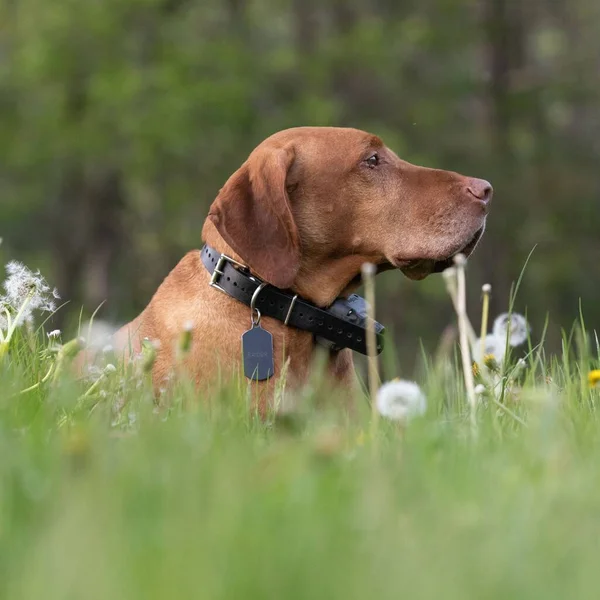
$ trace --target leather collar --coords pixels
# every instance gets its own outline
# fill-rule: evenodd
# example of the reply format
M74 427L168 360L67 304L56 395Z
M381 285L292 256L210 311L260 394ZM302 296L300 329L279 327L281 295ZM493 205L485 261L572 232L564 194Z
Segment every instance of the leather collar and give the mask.
M366 341L366 330L362 323L365 319L350 307L344 311L345 315L333 314L330 310L321 308L298 296L270 285L250 273L248 267L206 245L201 249L201 259L206 269L211 275L210 285L250 307L252 298L259 287L263 285L255 299L255 305L262 316L274 318L289 326L313 333L318 339L323 338L329 342L327 346L334 351L348 348L365 355L367 354ZM378 355L383 349L383 326L376 322L376 345Z

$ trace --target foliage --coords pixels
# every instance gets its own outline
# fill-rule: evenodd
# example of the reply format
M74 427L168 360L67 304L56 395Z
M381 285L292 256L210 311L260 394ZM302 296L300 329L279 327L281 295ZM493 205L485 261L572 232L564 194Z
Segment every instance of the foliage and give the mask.
M112 348L105 348L105 366L76 381L67 365L81 348L78 338L63 344L58 330L47 334L26 322L16 330L0 363L0 597L7 598L123 597L132 598L196 597L201 598L347 598L415 596L422 598L508 597L535 598L593 597L599 583L596 565L598 485L600 346L581 318L570 334L564 334L560 359L546 357L543 345L529 346L524 359L497 356L491 379L484 373L491 363L482 361L476 431L472 431L457 356L423 357L419 379L423 389L400 381L385 386L387 401L403 407L370 434L368 405L363 400L353 416L348 416L346 393L333 394L318 372L305 389L295 392L278 387L277 407L262 421L250 409L246 380L230 382L202 397L184 376L174 379L169 393L156 398L149 382L148 357L127 366L119 364ZM523 322L501 314L493 329L503 332L507 349L519 343ZM413 402L412 420L406 421L407 403Z

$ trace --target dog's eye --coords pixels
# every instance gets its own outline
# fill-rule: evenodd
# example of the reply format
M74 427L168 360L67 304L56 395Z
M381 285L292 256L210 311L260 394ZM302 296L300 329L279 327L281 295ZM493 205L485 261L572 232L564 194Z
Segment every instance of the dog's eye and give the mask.
M365 160L366 163L369 168L373 168L379 165L379 154L375 153Z

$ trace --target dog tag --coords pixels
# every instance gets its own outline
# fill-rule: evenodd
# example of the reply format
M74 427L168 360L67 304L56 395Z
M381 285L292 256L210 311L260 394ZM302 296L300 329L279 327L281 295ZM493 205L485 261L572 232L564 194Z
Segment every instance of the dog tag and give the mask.
M258 324L253 324L252 329L245 332L242 336L242 350L244 370L244 374L246 378L259 381L268 379L274 374L273 355L273 346L272 335Z

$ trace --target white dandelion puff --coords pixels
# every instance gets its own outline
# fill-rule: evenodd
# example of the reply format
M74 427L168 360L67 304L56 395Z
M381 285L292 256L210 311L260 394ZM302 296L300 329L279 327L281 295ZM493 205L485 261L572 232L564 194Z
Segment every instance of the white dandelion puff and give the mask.
M8 276L4 283L5 294L0 301L2 308L16 315L15 327L32 320L32 311L37 310L44 312L53 312L57 309L52 298L58 298L57 290L52 290L40 272L33 272L19 261L11 261L5 266Z
M117 369L116 368L114 364L110 363L106 365L104 369L104 373L108 374L116 372Z
M61 334L61 330L57 329L48 333L47 336L49 339L53 339L58 338Z
M477 396L481 396L484 394L485 394L486 389L484 385L482 384L478 384L474 389L474 391Z
M6 331L9 325L7 317L7 311L9 311L9 305L5 298L0 297L0 331Z
M503 313L494 320L493 331L494 335L500 338L505 344L507 335L509 335L509 344L514 347L521 345L525 342L530 331L530 327L525 317L517 313Z
M504 361L505 351L505 342L499 337L489 333L485 338L484 342L483 355L482 352L481 338L476 339L472 347L472 356L474 361L480 365L483 364L484 358L489 355L493 356L497 363L500 364Z
M101 350L106 346L112 344L114 334L119 330L120 326L100 319L93 319L95 320L86 322L81 326L82 331L87 332L88 341L88 345L95 350Z
M403 380L393 380L382 385L377 392L377 409L381 415L392 420L399 421L405 421L413 417L423 415L426 409L426 399L420 388L415 382Z
M361 270L363 277L367 277L374 276L376 273L376 267L374 264L369 262L366 262L361 265Z
M467 259L465 255L461 253L459 253L454 256L454 262L456 266L460 268L465 266L467 262Z

